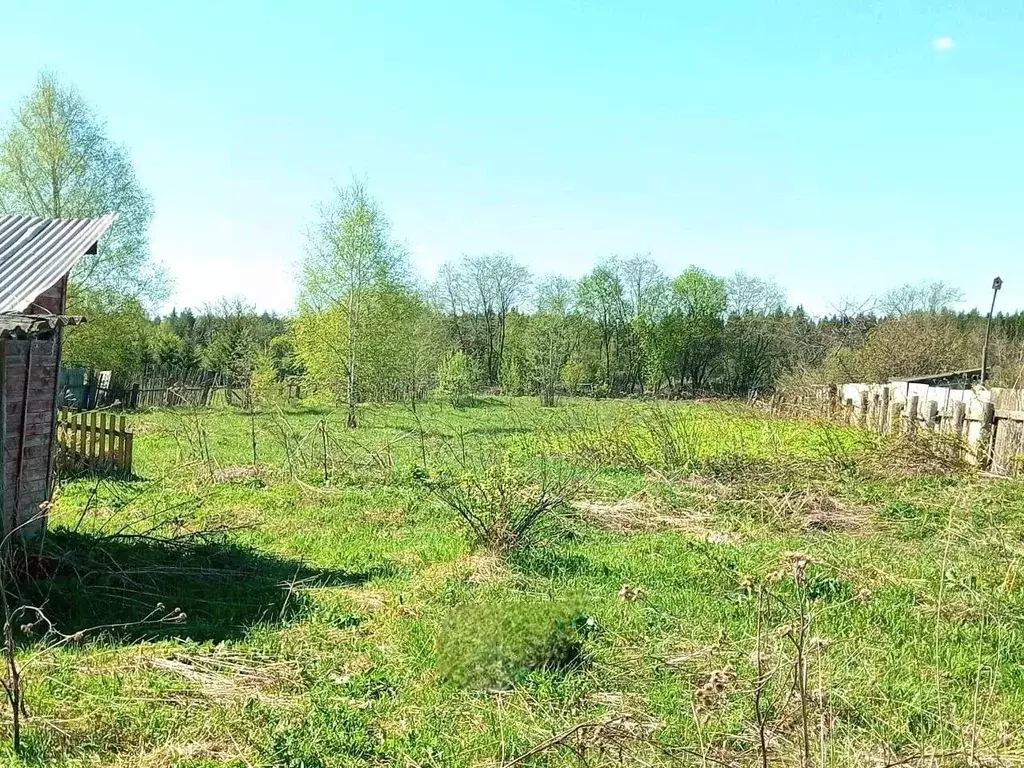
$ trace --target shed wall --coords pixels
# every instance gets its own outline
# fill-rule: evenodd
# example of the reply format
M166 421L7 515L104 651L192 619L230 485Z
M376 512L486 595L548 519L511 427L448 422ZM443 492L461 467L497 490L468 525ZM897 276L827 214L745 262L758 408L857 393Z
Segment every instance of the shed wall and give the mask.
M57 389L62 338L62 331L57 331L51 339L7 340L0 342L2 357L3 435L3 525L5 532L16 530L25 535L33 535L44 528L46 516L45 504L50 499L56 431ZM66 300L66 278L62 280L35 300L27 312L63 314Z

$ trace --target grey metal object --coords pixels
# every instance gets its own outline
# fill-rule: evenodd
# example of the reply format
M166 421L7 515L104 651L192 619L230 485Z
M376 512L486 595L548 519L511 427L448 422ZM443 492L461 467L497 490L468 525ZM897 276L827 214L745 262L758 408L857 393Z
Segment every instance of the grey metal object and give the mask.
M37 297L59 281L92 249L113 224L117 214L110 213L97 218L81 219L50 219L31 216L0 215L0 312L18 312L26 310Z
M1003 284L1002 279L997 276L993 281L992 287L993 293L991 305L988 315L982 353L981 368L981 385L985 384L987 369L987 353L988 349L991 325L993 316L996 297Z
M61 328L80 324L86 321L84 317L61 315L32 315L17 313L0 313L0 339L24 339L44 337Z

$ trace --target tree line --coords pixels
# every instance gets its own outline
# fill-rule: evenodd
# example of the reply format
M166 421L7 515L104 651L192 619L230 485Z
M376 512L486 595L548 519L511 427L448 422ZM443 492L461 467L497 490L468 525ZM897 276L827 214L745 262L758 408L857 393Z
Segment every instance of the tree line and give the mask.
M772 390L788 377L822 382L869 381L978 366L985 318L975 312L956 312L963 296L957 287L937 281L899 286L870 301L847 304L826 317L812 318L773 281L743 273L723 277L696 265L668 275L649 255L608 256L580 278L533 274L510 253L468 255L446 262L429 281L414 274L405 247L394 237L384 211L359 179L339 189L317 209L306 236L296 309L288 318L269 314L238 300L154 316L173 288L165 271L150 258L147 232L154 208L136 176L126 149L107 138L103 124L75 90L44 74L0 135L0 211L56 217L94 216L114 209L121 216L98 250L72 272L68 312L88 316L89 323L66 333L65 364L130 375L146 368L203 369L270 386L288 380L301 381L309 395L345 405L354 426L359 401L420 398L433 394L459 402L480 390L537 396L550 405L562 394L605 396L741 396ZM1015 385L1024 369L1024 314L996 316L990 355L994 381Z
M396 398L433 389L451 397L484 388L515 395L533 394L552 405L559 393L604 396L742 396L774 390L787 377L823 382L871 381L973 368L979 364L985 320L979 313L955 311L963 296L957 287L937 280L901 285L861 304L850 304L823 318L812 318L799 306L791 306L779 284L744 272L722 277L695 265L669 276L647 255L606 258L580 279L535 275L509 254L465 256L441 265L434 281L414 281L403 247L390 238L386 217L359 181L339 190L335 202L321 210L303 267L298 315L291 321L295 368L302 371L312 390L349 406L352 421L359 400ZM1012 385L1018 381L1024 356L1024 315L1017 313L994 318L991 380Z

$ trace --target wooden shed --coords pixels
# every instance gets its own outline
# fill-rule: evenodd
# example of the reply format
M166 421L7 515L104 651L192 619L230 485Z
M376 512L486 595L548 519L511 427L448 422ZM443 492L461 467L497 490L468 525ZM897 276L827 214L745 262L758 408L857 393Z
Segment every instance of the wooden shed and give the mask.
M85 255L97 253L98 242L115 220L114 213L93 219L47 219L28 216L0 215L0 414L0 440L3 446L3 470L0 481L3 534L33 535L45 528L47 508L52 492L53 464L57 434L58 385L63 329L85 319L66 315L68 274Z

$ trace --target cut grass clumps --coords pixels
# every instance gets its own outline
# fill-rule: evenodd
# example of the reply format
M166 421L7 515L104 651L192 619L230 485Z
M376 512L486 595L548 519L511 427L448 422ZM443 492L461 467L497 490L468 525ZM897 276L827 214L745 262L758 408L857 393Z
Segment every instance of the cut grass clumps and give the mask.
M527 684L537 675L564 676L584 667L590 662L585 640L596 631L597 623L572 601L546 601L525 600L511 603L470 603L453 610L440 630L436 644L438 670L446 681L467 688L479 690L506 689Z

